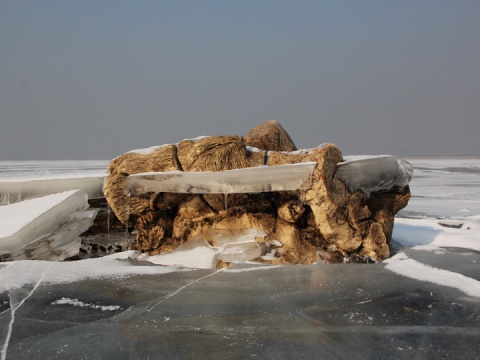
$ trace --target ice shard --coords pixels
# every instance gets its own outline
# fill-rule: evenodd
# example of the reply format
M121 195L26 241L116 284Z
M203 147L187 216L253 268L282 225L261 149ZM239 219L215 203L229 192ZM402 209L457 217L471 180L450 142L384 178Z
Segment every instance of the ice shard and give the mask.
M210 171L204 172L187 172L177 171L153 173L143 173L130 175L127 179L125 186L125 194L133 194L147 192L200 193L204 194L213 193L225 194L236 193L253 193L294 190L308 187L316 162L299 163L274 166L265 166L214 172Z
M242 262L251 260L259 257L263 254L260 246L256 241L251 241L243 242L233 242L227 243L219 249L216 255L216 259L226 262Z
M351 193L361 191L368 196L373 192L382 191L386 191L396 187L400 188L406 186L410 182L414 168L407 161L398 159L394 156L388 155L383 156L361 157L345 157L346 161L338 164L334 176L343 181Z
M15 204L0 206L0 259L8 260L27 259L62 260L77 253L80 247L80 240L79 235L90 227L96 215L97 210L88 210L88 194L81 190L73 190L60 193L23 201Z

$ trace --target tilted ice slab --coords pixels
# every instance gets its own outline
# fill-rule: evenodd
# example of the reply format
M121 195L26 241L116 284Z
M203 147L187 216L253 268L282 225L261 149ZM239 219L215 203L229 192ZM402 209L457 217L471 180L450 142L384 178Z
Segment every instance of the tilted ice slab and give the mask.
M337 168L334 176L343 181L351 193L358 191L362 191L365 195L369 196L372 192L389 190L395 187L404 187L410 182L413 172L413 167L406 161L397 159L395 156L387 155L381 155L383 156L363 157L352 156L343 158L347 161L337 164Z
M20 201L57 193L72 190L82 189L87 195L89 199L96 199L104 197L103 192L103 185L105 174L91 175L85 175L74 174L70 175L62 175L34 178L0 179L0 205L6 205L15 203Z
M32 199L9 205L0 206L0 257L7 259L35 259L62 260L77 253L80 246L79 235L90 227L96 215L96 210L85 210L89 207L87 194L80 190L74 190Z
M130 175L127 179L125 186L125 194L131 194L149 192L197 193L205 194L212 193L224 194L235 193L254 193L278 191L296 190L307 187L317 162L306 162L274 166L265 166L214 172L184 172L180 171L143 173Z

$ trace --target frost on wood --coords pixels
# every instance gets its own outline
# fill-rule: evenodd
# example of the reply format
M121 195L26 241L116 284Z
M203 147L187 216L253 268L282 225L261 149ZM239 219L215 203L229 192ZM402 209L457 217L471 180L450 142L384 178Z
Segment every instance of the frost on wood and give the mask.
M390 255L389 245L395 213L406 205L410 196L408 185L411 175L411 166L390 156L368 158L363 161L345 161L340 150L333 144L325 144L313 149L292 152L295 147L284 130L272 131L273 137L261 129L249 132L248 142L241 135L205 137L153 148L146 152L139 151L126 153L111 162L104 186L106 199L120 221L136 228L136 248L152 255L172 251L181 245L198 236L204 237L210 246L215 246L210 234L228 230L254 230L266 234L255 239L259 244L278 241L282 246L273 246L267 251L253 248L245 251L258 256L255 260L273 263L312 263L318 261L342 261L344 257L354 256L383 260ZM232 245L231 252L240 251L241 246ZM256 135L263 149L251 147L257 143ZM268 127L280 126L275 122L269 122ZM229 262L227 254L221 261Z
M7 260L33 259L48 260L62 260L78 253L80 246L80 240L79 236L91 226L98 210L88 210L87 194L79 189L65 192L28 200L13 204L0 207L0 258Z

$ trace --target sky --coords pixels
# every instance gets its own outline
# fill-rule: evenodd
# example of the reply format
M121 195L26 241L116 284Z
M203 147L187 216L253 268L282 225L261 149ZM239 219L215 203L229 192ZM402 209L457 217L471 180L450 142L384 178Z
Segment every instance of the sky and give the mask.
M0 160L111 159L129 150L176 142L202 135L245 135L250 129L267 120L276 119L282 124L299 148L311 148L323 143L334 143L346 154L442 155L480 155L480 1L452 0L353 1L217 0L128 1L122 0L43 1L1 0L0 5Z

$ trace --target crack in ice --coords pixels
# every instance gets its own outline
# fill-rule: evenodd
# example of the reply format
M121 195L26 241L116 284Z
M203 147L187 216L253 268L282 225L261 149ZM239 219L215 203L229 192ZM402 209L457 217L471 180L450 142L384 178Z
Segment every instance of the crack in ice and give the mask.
M3 347L1 351L1 360L6 360L7 351L8 349L9 343L13 329L13 325L15 320L15 313L25 302L29 298L30 298L38 287L43 281L46 275L46 274L50 267L50 264L43 272L38 281L37 281L32 289L25 298L24 298L15 306L12 305L12 299L9 292L10 305L11 317L9 324L6 338Z
M155 307L160 304L174 296L186 288L198 282L214 275L218 273L223 271L225 269L220 269L218 270L205 276L192 281L189 283L181 287L177 290L170 294L166 296L161 300L157 302L147 309L146 311L149 312Z

